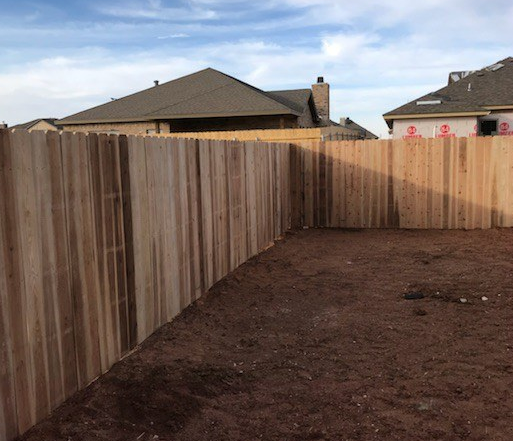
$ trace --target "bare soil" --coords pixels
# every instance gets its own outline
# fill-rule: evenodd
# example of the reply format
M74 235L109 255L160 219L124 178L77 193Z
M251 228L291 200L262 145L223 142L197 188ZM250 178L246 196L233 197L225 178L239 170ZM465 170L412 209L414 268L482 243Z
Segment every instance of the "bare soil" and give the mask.
M313 440L513 440L513 230L464 231L310 230L293 233L222 280L204 297L146 341L138 352L123 360L98 381L69 400L51 416L21 438L26 441L133 440L205 441L258 440L302 441ZM422 300L404 300L405 293L421 291L425 296Z

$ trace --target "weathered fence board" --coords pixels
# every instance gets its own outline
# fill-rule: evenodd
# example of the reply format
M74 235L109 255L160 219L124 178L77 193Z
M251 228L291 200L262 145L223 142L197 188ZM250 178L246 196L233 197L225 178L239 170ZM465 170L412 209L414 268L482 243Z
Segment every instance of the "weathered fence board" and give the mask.
M291 147L291 202L293 226L360 228L408 228L465 229L513 226L513 137L488 137L484 138L461 138L372 141L307 142Z

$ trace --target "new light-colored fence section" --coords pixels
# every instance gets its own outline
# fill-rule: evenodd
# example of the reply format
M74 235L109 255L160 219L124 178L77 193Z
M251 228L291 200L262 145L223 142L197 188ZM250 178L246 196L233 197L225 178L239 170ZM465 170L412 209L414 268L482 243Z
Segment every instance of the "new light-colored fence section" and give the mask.
M267 246L289 226L289 147L280 145L211 141L202 141L48 132L32 132L0 130L0 321L0 440L10 440L31 427L76 391L88 384L159 327L170 320L227 273Z
M224 131L168 133L161 133L156 136L176 138L185 138L215 140L262 141L271 142L299 142L313 140L321 140L322 132L322 128L302 128L298 129L264 129L246 130Z
M197 140L144 137L128 137L128 154L131 213L131 228L133 239L133 252L129 253L129 271L134 273L134 286L137 321L137 342L142 341L157 328L170 320L184 308L228 273L270 244L290 226L289 150L288 145Z
M513 226L513 137L468 138L374 141L306 142L294 147L291 153L292 206L293 226L364 228L395 228L471 229Z
M328 126L330 127L286 129L266 129L244 130L225 131L191 132L163 133L152 136L190 139L227 140L250 141L256 141L254 140L269 142L294 143L332 139L337 140L350 140L361 139L361 133L358 131L339 126Z

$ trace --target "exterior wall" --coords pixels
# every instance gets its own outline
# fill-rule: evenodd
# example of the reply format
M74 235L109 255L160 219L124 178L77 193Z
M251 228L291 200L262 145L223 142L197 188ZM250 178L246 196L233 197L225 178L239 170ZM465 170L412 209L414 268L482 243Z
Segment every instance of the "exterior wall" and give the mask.
M191 132L249 130L270 129L274 130L281 129L295 129L300 127L311 128L316 127L310 108L308 107L300 118L292 115L281 115L223 118L208 118L188 119L153 122L125 123L108 123L73 125L65 125L63 130L78 132L113 133L120 134L140 135L160 133Z
M393 126L393 139L424 138L465 137L472 137L477 136L478 126L478 121L487 120L498 120L498 135L513 135L513 111L506 112L502 112L493 112L489 115L484 117L468 117L413 119L401 120L395 120Z
M435 118L395 120L393 124L393 139L426 138L464 137L476 136L477 124L477 117L451 117L446 118Z
M37 123L28 130L29 132L36 131L57 131L58 129L54 126L50 124L45 121L40 121Z
M227 118L205 118L191 119L173 120L169 122L171 132L189 132L212 131L252 130L253 129L275 129L298 128L298 118L291 115L274 115L272 116L231 117ZM161 133L165 133L163 129Z
M134 123L108 123L94 124L72 125L65 125L63 130L67 131L80 132L111 133L134 135L143 135L147 134L147 131L156 130L156 122L136 122Z
M498 135L513 135L513 110L508 112L501 112L493 113L485 117L479 118L479 120L498 120Z

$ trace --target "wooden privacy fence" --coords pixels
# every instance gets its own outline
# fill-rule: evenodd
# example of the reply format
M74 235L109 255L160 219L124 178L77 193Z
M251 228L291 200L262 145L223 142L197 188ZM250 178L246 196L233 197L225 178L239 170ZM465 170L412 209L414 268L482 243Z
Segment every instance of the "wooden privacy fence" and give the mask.
M160 133L151 136L192 139L228 140L251 141L255 140L269 142L294 143L300 143L309 141L332 140L350 140L361 139L361 134L359 131L339 126L314 128L263 129L201 132L182 132Z
M289 147L251 142L202 141L48 132L33 132L0 130L0 440L10 440L31 427L76 391L88 384L159 327L170 320L230 271L267 246L290 226Z
M257 140L268 142L284 142L288 143L295 142L299 142L311 140L320 140L322 136L322 132L321 128L304 128L292 129L263 129L243 130L219 131L160 133L154 136L170 137L174 138L222 140L253 141Z
M399 228L469 229L513 226L513 137L478 137L466 138L326 142L306 142L292 147L291 156L292 225L296 227Z
M106 135L0 130L0 441L10 440L31 427L69 396L92 381L163 324L167 322L233 269L261 250L290 227L291 215L293 226L365 228L483 228L513 226L513 137L374 141L304 142L298 145Z

